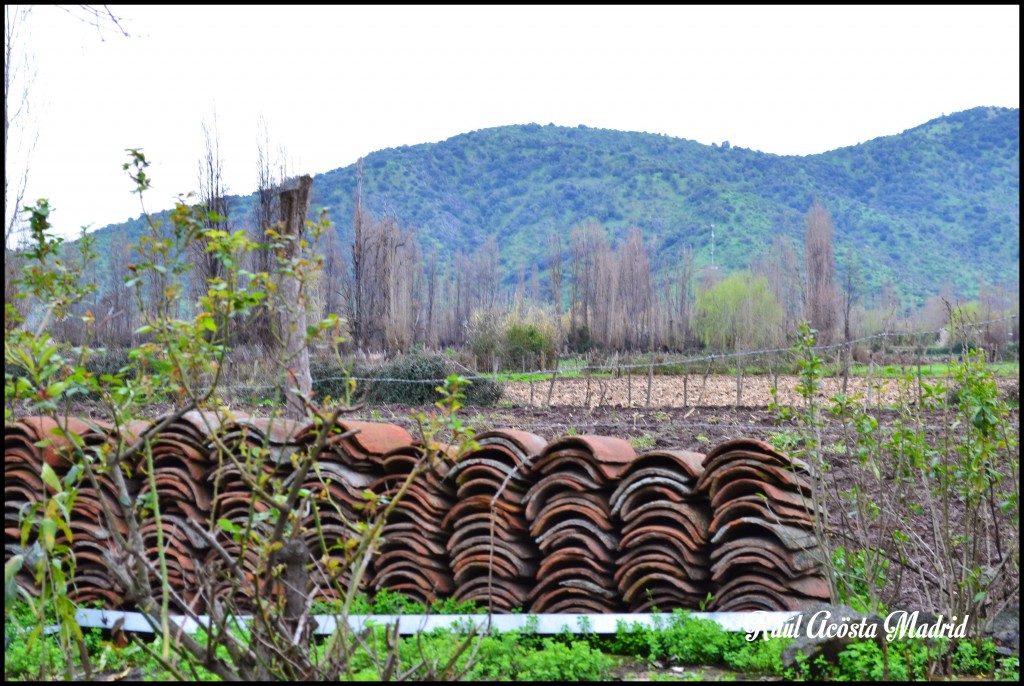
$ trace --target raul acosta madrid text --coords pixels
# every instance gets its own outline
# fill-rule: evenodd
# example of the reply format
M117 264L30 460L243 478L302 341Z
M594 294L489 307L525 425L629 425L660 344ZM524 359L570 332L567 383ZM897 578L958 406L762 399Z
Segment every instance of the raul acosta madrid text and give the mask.
M878 622L869 622L866 617L858 621L848 622L846 616L834 621L830 610L820 610L806 619L806 632L803 625L805 619L803 615L777 629L748 631L745 637L747 641L754 641L760 636L763 640L782 637L795 638L805 636L812 638L837 638L876 639L879 628ZM904 638L964 638L966 634L968 614L958 623L955 615L948 621L944 621L943 615L939 615L935 621L930 623L921 621L919 612L895 611L888 614L881 624L887 641ZM764 611L754 611L760 615Z

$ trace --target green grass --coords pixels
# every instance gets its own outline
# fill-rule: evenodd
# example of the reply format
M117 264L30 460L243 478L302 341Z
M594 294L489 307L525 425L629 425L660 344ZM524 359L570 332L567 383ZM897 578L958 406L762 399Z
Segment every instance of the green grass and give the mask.
M872 373L875 378L897 378L905 376L910 371L917 375L917 366L914 364L905 366L893 365L875 366ZM1000 362L987 365L989 369L996 378L1019 378L1019 362ZM927 377L945 377L952 375L953 365L946 363L928 363L921 365L921 375ZM851 375L867 377L869 370L869 365L856 364L851 366Z
M633 448L639 453L653 449L655 445L655 437L649 434L645 434L641 436L630 438L629 441Z
M512 382L527 382L532 381L536 382L549 381L554 374L534 374L518 372L499 372L498 377L499 381ZM593 372L589 374L577 371L574 367L566 372L559 371L558 375L558 379L586 378L588 376L595 378L613 378L612 372Z
M702 376L707 369L705 361L678 364L657 362L653 372L659 376ZM586 378L585 362L577 358L560 359L558 366L558 379ZM876 365L871 372L874 378L897 378L905 376L909 372L918 373L916 364L904 365ZM510 370L498 371L498 380L509 382L539 382L550 381L552 374L533 374ZM1019 362L999 362L988 365L993 375L999 378L1018 378L1020 371ZM940 378L950 375L952 367L949 363L934 362L921 365L922 376ZM744 368L744 375L754 376L769 374L769 368L755 361ZM642 365L633 369L633 377L646 377L647 371L643 357L631 361L623 359L620 364ZM711 370L712 375L737 375L737 367L733 365L722 366L717 360ZM852 364L849 373L857 377L867 377L869 370L868 364ZM615 375L611 371L597 371L601 365L594 363L588 376L595 378L611 378ZM841 375L842 370L826 364L825 375ZM793 376L797 370L778 370L779 376ZM625 370L620 370L620 376L625 377Z

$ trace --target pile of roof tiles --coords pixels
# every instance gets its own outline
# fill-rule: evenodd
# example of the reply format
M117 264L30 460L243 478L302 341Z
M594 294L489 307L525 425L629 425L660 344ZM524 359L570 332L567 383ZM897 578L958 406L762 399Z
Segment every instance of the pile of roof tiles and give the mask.
M814 531L814 518L819 514L813 501L809 467L802 461L785 456L766 443L752 439L737 439L718 446L708 453L703 463L704 471L697 484L697 489L709 497L714 516L708 528L711 543L712 581L716 590L709 609L720 611L797 610L829 599L829 588L821 573L820 549Z
M478 449L463 454L445 477L457 487L455 503L443 521L443 528L451 534L446 548L451 560L455 584L454 598L459 602L474 601L502 613L525 607L529 593L536 582L540 551L529 531L523 501L530 484L528 460L543 449L546 441L531 433L508 429L480 433L476 438Z
M612 522L609 502L619 478L636 456L632 446L622 439L603 436L578 436L563 439L548 445L531 465L536 481L524 497L530 530L543 555L535 586L529 596L532 613L597 613L618 612L621 607L621 597L614 579L616 555L619 549L619 530Z
M384 476L374 485L373 490L385 503L395 501L393 509L386 519L378 555L374 561L373 584L375 592L385 588L428 606L435 600L450 597L455 587L447 550L448 535L443 526L444 519L455 503L455 488L445 479L451 459L444 447L433 446L431 450L424 450L418 445L410 445L389 452L383 459ZM404 488L406 493L398 498Z
M269 537L273 525L271 508L263 499L253 498L254 485L276 480L286 485L293 473L292 457L304 448L302 437L308 437L307 423L284 419L257 419L236 413L219 419L205 414L195 426L207 430L205 447L211 466L204 479L213 489L212 507L203 518L193 521L217 523L209 533L219 545L200 545L201 539L185 521L180 529L182 544L188 538L194 547L205 551L203 563L198 569L203 569L207 578L197 579L213 597L222 597L236 587L225 574L215 573L226 565L221 548L233 560L239 561L238 566L247 583L238 586L235 600L241 608L249 609L257 594L270 598L279 590L266 580L266 575L254 546L243 544L240 536L235 536L233 532L244 530L252 516L256 535Z
M374 489L385 475L385 455L412 445L412 437L403 428L389 424L353 421L339 421L337 430L330 435L318 459L306 474L302 484L313 496L314 504L302 519L306 542L314 562L314 579L321 599L338 598L339 588L347 588L352 579L353 569L358 567L356 559L362 534L359 526L375 511ZM358 589L364 592L370 592L372 567L359 572ZM305 445L315 437L315 425L309 424L300 438Z
M29 417L5 427L5 562L14 554L24 554L26 562L16 577L16 583L35 596L39 591L34 582L34 563L40 554L31 543L23 548L21 544L21 521L53 517L40 510L40 504L54 495L56 490L44 471L56 477L62 487L73 468L70 456L80 449L96 464L100 463L104 454L120 441L127 446L148 426L146 422L133 422L119 433L110 424L100 421L69 418L59 424L49 417ZM116 551L113 529L122 536L128 532L121 515L116 488L110 475L100 471L96 476L97 491L91 481L83 480L78 487L78 495L71 509L68 528L72 536L77 563L69 596L75 602L100 602L109 607L121 607L124 595L110 579L105 558ZM66 546L70 544L63 528L58 526L54 539L55 546ZM125 478L129 493L137 493L139 484L138 479ZM69 436L73 434L81 439L76 444ZM103 512L104 506L110 514L109 519Z
M750 438L718 445L707 455L662 449L637 456L628 442L608 436L575 436L548 443L536 435L507 428L479 434L476 449L459 456L442 446L425 452L402 427L381 423L340 421L309 470L296 472L297 456L310 449L318 435L315 423L258 419L239 413L216 414L193 411L166 425L119 472L139 520L154 590L160 588L158 532L163 541L172 606L202 612L205 602L237 587L226 576L224 555L240 562L242 605L260 595L280 592L254 551L237 536L255 514L257 534L269 535L275 516L263 498L252 497L257 483L290 489L298 478L307 494L298 515L318 597L334 598L358 576L358 589L370 594L388 589L425 604L443 598L477 602L496 612L635 612L702 608L710 592L712 610L795 610L828 597L813 527L816 514L806 465ZM52 478L71 478L72 433L97 466L108 451L131 444L154 426L142 421L118 431L104 422L70 419L62 428L50 419L31 417L5 426L5 559L18 552L28 559L16 582L33 594L34 531L23 548L20 525L31 508L53 495ZM74 600L125 609L124 590L117 587L105 565L120 561L114 535L128 533L111 472L97 471L99 490L82 480L69 523L77 558ZM404 490L384 522L379 550L363 565L358 564L363 528ZM160 531L151 505L159 503Z
M692 452L667 450L644 453L630 463L610 498L611 513L621 530L615 579L622 597L632 612L649 612L656 608L661 611L696 608L705 601L710 588L707 532L712 517L705 497L696 493L696 484L702 473L704 455Z

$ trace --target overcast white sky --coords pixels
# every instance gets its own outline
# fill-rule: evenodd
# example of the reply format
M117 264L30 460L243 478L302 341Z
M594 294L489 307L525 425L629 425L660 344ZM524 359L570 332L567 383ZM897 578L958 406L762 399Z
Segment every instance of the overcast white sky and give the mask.
M31 160L28 198L49 197L57 227L71 236L85 223L97 228L139 215L141 209L122 168L126 148L139 146L153 163L147 206L152 212L171 206L177 194L194 190L203 143L202 122L217 115L227 184L232 194L255 191L257 122L264 118L273 144L287 148L294 172L314 174L349 165L360 156L385 148L437 141L482 128L531 122L649 132L788 155L814 154L906 130L939 116L979 106L1019 107L1019 6L696 7L692 6L431 6L249 7L111 6L129 37L107 28L100 31L54 6L35 6L26 27L37 71L29 123L40 134ZM20 141L13 130L9 151Z

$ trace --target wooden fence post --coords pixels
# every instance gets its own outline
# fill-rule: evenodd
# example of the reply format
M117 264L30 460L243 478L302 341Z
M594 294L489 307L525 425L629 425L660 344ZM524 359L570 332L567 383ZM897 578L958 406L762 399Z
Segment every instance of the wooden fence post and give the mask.
M555 369L552 375L547 397L547 405L549 408L551 407L553 390L558 373L558 369Z
M917 353L917 399L920 404L922 397L922 352L923 348L919 346Z
M844 396L847 395L848 389L848 382L850 366L851 350L851 345L850 341L846 341L844 352L843 373L842 392Z
M591 375L589 365L589 354L588 354L586 370L586 392L585 404L588 410L590 406L591 390Z
M736 405L737 409L742 403L743 379L743 364L740 357L737 355L737 386Z
M647 390L646 399L646 407L649 408L651 407L651 398L652 392L653 374L654 364L653 357L649 365L648 376Z
M630 363L627 367L627 405L631 407L632 405L632 383L631 379L632 377L631 372L632 366Z
M872 351L869 352L869 362L867 382L866 408L870 408L872 401L872 384L874 363L873 358L875 353Z

